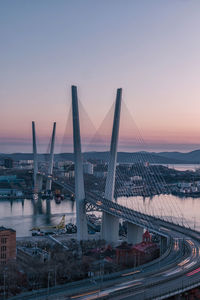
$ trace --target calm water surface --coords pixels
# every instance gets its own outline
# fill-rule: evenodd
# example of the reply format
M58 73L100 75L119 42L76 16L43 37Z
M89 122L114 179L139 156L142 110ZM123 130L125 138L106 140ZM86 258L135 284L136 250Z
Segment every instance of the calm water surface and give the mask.
M14 201L6 200L0 200L0 226L4 226L14 228L17 232L17 236L30 236L31 234L30 228L37 226L54 225L59 223L63 214L66 216L66 223L71 222L75 222L75 203L68 200L63 200L60 204L56 204L54 200L40 200L34 203L34 200L21 200ZM160 195L158 196L143 198L139 196L137 197L122 197L118 199L118 203L142 212L150 214L164 217L165 219L172 220L172 219L180 224L189 224L191 228L195 228L200 230L200 198L182 198L171 195Z
M176 222L176 223L188 225L192 228L198 229L200 232L200 198L182 197L171 195L157 195L159 196L148 197L144 198L139 196L137 197L131 197L127 198L122 196L119 200L118 198L118 203L126 206L133 209L152 215L162 217L167 220Z
M170 168L181 171L187 171L185 170L193 171L197 171L195 170L200 169L200 164L162 164L162 165L167 167Z
M28 199L23 199L21 200L12 200L14 201L6 200L0 200L0 226L10 227L15 229L18 237L23 236L27 236L31 235L30 229L33 227L49 225L57 225L60 221L64 213L66 217L66 223L71 222L75 222L75 202L67 200L63 200L60 204L56 204L54 200L41 200L35 201Z
M60 204L56 204L54 200L41 200L35 201L27 199L9 201L0 199L0 226L10 227L15 229L18 237L23 236L30 236L31 234L30 228L37 226L56 225L60 222L62 215L65 214L66 218L66 223L70 222L75 223L75 202L68 200L63 200ZM200 232L200 198L190 198L192 197L181 198L177 196L169 195L161 195L157 196L144 198L139 196L137 197L122 197L117 200L119 204L121 204L139 211L154 215L161 216L166 219L175 221L181 224L187 223L192 228L197 228ZM180 170L196 170L200 165L168 165L166 166Z

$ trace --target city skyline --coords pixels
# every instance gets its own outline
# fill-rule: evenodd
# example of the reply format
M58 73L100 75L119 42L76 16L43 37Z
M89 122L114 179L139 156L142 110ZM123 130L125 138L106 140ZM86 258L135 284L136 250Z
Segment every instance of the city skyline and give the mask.
M198 37L198 30L200 23L199 12L200 4L196 1L126 1L126 5L121 1L79 1L75 3L68 1L38 1L1 1L1 7L0 14L2 22L0 33L2 43L1 48L0 94L2 107L0 115L0 123L1 129L0 136L1 152L31 152L31 121L35 119L39 146L38 151L42 153L48 145L53 121L57 121L57 143L56 152L62 152L62 143L70 107L70 86L75 83L78 87L79 97L96 128L98 128L115 99L116 89L123 87L123 98L146 143L142 145L132 143L134 136L123 133L121 147L126 151L146 150L151 151L178 150L184 152L200 148L200 126L199 117L200 107L199 100L200 90L199 83L200 75L199 60L200 44Z

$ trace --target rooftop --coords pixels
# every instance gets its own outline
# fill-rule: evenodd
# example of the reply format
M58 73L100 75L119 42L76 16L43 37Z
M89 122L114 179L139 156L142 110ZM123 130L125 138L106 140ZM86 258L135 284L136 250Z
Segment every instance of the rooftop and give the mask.
M5 228L4 226L0 226L0 231L5 231L10 230L8 231L16 232L14 229L10 228Z

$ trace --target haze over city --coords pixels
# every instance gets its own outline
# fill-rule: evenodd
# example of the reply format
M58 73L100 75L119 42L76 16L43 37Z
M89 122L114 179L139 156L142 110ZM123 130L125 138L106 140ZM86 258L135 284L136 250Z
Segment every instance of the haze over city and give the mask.
M199 59L200 47L199 35L200 17L200 2L176 0L172 1L134 1L130 0L122 1L113 0L109 1L58 1L45 0L27 1L23 0L15 1L1 1L0 17L1 21L0 32L1 43L0 70L0 96L1 100L0 123L1 130L0 137L1 148L0 152L31 152L31 120L36 122L38 139L40 143L39 151L45 151L48 144L53 121L57 121L57 139L56 152L62 151L62 144L70 103L70 84L77 84L80 100L96 128L98 128L114 101L117 88L123 87L123 98L147 144L144 148L137 146L131 150L167 151L188 151L200 148L200 124L199 120L200 104L199 100L200 90L199 82L200 76ZM129 141L135 133L131 132L129 137L122 132L124 151L130 150Z

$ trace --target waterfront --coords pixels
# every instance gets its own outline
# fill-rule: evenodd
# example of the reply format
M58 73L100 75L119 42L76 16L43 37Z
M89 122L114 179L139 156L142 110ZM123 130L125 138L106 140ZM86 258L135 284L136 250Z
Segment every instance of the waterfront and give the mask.
M67 200L63 200L60 204L56 204L54 200L44 200L34 201L29 199L15 200L4 200L0 199L0 226L10 227L15 229L17 233L17 237L28 236L32 235L30 229L34 227L49 225L57 225L60 221L64 213L65 215L66 223L71 222L75 222L75 202Z
M0 226L10 227L16 229L18 237L27 236L31 235L30 228L49 225L57 225L60 221L63 214L65 214L66 223L75 223L75 202L66 199L57 204L54 199L50 200L39 199L34 201L29 199L13 200L6 200L0 199ZM199 215L200 207L200 197L196 198L188 197L181 197L173 195L158 195L156 196L144 198L140 196L134 197L122 197L118 198L118 203L145 213L164 217L171 221L172 219L180 224L184 224L186 218L186 222L193 228L200 230L200 219ZM193 164L180 164L178 165L166 165L167 167L183 171L188 170L193 170L197 169L199 165Z
M162 165L172 169L174 169L178 171L187 171L187 170L191 171L195 171L199 169L200 169L200 164L153 164L156 165Z
M196 198L188 197L181 197L173 195L164 195L156 195L152 197L148 197L144 198L140 196L134 197L122 197L118 199L118 203L142 212L152 215L164 217L167 220L177 222L182 225L188 225L192 228L200 231L200 219L199 215L200 207L200 197Z
M24 199L22 200L0 200L0 226L4 226L14 228L17 232L17 237L28 236L32 235L30 229L37 226L54 225L59 223L63 214L66 216L66 223L70 222L75 223L75 202L68 200L63 200L60 204L56 204L54 200L40 200L37 202L33 202L33 200ZM177 221L181 224L184 224L186 220L190 227L200 230L200 220L199 216L200 206L200 198L190 198L192 197L183 198L172 195L155 195L157 196L143 198L139 196L135 197L122 197L118 199L118 203L137 210L163 217Z

